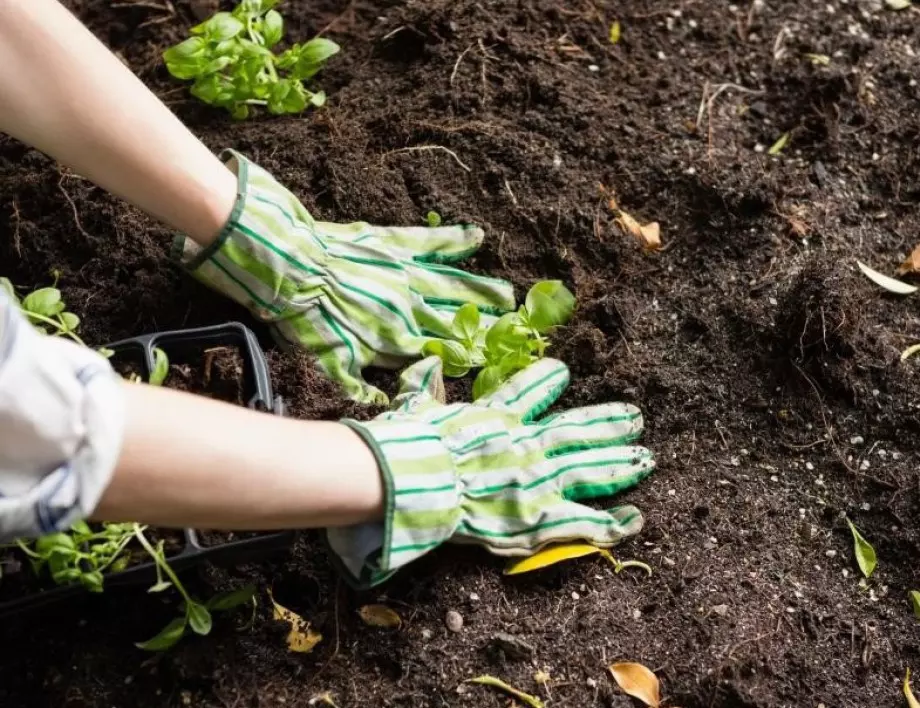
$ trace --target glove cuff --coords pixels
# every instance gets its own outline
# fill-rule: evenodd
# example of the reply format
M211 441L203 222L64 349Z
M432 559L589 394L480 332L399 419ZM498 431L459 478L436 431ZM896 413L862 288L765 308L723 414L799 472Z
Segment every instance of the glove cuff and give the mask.
M381 583L403 566L415 560L448 540L457 531L462 515L460 503L461 491L452 456L434 426L412 422L377 420L370 422L342 421L360 435L376 457L385 484L385 513L382 544L379 552L366 559L358 572L347 547L350 529L329 530L327 537L341 564L345 566L352 584L367 587Z

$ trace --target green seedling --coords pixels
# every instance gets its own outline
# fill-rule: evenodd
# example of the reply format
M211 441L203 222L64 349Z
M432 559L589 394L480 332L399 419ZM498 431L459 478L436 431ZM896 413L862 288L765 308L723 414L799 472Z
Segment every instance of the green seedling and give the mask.
M226 109L236 119L246 119L252 106L262 106L275 115L300 113L309 106L320 107L326 102L324 92L308 90L304 84L318 73L328 59L341 49L337 44L324 38L315 38L303 44L297 43L277 55L272 49L281 41L284 31L284 18L275 8L280 0L243 0L230 12L219 12L190 30L191 37L165 51L163 55L168 70L175 78L194 81L190 93L207 104Z
M66 305L62 298L61 291L54 286L42 288L30 293L23 298L19 298L10 280L6 278L0 278L0 288L7 293L34 326L45 333L69 338L82 345L86 345L76 333L80 325L80 318L73 313L66 310Z
M431 211L427 212L425 219L427 225L431 228L435 228L439 227L442 223L442 218L440 214L436 211Z
M574 310L575 296L559 281L542 281L532 287L523 305L515 312L505 314L487 329L481 326L481 315L475 304L467 303L456 312L452 324L455 340L430 340L423 347L423 354L439 356L442 360L445 375L451 377L463 377L473 368L483 367L474 382L473 397L477 399L490 393L511 376L545 355L550 342L547 336L552 329L568 322Z

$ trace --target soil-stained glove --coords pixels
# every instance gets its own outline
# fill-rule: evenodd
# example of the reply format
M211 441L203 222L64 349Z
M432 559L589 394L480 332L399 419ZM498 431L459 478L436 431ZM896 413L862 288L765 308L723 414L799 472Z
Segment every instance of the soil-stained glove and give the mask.
M613 495L636 484L652 472L655 465L651 452L634 444L644 428L640 411L630 404L612 403L571 410L536 420L558 399L569 383L569 369L561 362L545 358L518 373L495 392L470 404L444 405L440 359L428 358L411 367L402 378L405 392L395 400L395 410L367 423L344 421L361 435L377 456L386 485L386 511L378 550L367 557L369 525L327 531L329 542L356 585L373 585L446 541L477 544L500 556L528 556L549 543L582 540L605 548L639 531L643 523L641 512L630 504L600 511L580 503L591 498Z
M258 318L270 323L280 343L302 347L313 353L327 374L342 384L348 396L358 401L387 403L386 395L363 380L361 371L369 365L398 369L421 356L423 344L431 338L454 339L450 325L457 308L470 301L486 314L485 324L515 307L513 287L505 281L473 275L443 264L461 261L477 250L483 239L483 230L469 226L386 228L363 223L339 224L315 221L298 199L264 170L235 152L227 151L222 156L239 176L238 198L228 223L212 246L204 250L192 240L179 236L176 244L177 258L197 279L249 308Z
M118 378L106 358L71 341L38 333L25 319L15 304L0 288L0 542L67 529L74 522L92 513L110 480L121 449L124 429L124 398Z

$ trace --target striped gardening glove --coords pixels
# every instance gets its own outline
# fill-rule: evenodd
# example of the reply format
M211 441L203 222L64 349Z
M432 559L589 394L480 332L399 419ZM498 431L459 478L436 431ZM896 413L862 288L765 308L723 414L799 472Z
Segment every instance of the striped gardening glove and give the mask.
M197 279L249 308L258 318L271 324L274 335L283 345L300 346L314 354L323 370L343 386L348 397L361 402L387 403L387 396L363 380L361 370L370 365L397 369L420 357L426 341L457 338L450 326L457 308L468 302L475 303L483 314L483 325L487 327L500 315L515 308L513 287L505 281L473 275L445 264L463 260L476 251L483 241L483 230L469 226L386 228L363 223L339 224L315 221L298 199L264 170L233 151L226 151L221 158L239 175L238 199L228 222L213 245L204 249L181 235L176 242L176 257Z
M644 428L641 413L632 405L613 403L575 409L537 420L561 395L569 383L569 369L559 361L544 358L514 376L493 393L469 404L444 405L440 360L432 357L417 363L403 375L403 392L395 401L394 410L370 422L343 421L359 433L374 452L386 483L386 518L379 532L377 550L368 554L368 525L327 531L329 542L354 584L367 587L383 581L395 571L446 541L477 544L501 556L528 556L550 543L581 540L606 548L639 531L644 523L640 511L629 504L599 511L580 502L599 497L610 496L635 485L653 471L655 464L650 451L634 444Z

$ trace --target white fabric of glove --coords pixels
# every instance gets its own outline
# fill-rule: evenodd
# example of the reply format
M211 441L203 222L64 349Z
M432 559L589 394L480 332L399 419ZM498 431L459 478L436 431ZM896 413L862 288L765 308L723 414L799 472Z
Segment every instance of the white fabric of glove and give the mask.
M125 402L120 381L107 360L94 351L64 339L43 334L32 327L14 303L0 289L0 542L68 529L71 524L91 514L110 481L121 450L124 432Z

